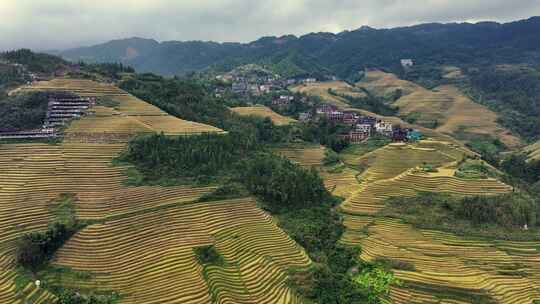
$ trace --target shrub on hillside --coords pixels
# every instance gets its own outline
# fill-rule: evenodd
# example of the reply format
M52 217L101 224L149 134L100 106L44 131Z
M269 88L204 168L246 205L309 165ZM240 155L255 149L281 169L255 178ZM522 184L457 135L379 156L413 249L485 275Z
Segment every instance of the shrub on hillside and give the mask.
M195 254L201 264L209 264L220 265L220 266L224 264L224 260L223 256L219 253L215 247L211 245L207 245L209 246L205 246L195 247L194 250Z

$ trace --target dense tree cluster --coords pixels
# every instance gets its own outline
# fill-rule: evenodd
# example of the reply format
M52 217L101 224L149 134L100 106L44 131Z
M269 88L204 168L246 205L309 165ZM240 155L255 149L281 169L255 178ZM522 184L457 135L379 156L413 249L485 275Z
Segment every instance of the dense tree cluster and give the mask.
M532 160L528 161L526 155L515 154L508 157L502 162L501 167L503 170L511 176L519 179L524 181L530 185L534 185L540 183L540 160Z
M211 264L218 265L222 266L225 262L223 257L217 250L214 246L209 245L205 246L196 247L193 249L196 256L200 263L204 265L205 264Z
M190 71L198 71L218 66L220 70L229 71L235 67L250 63L259 63L285 76L308 74L319 76L334 74L344 78L353 77L366 68L377 67L386 67L397 73L401 68L400 58L412 58L415 62L430 65L451 65L462 64L467 65L493 63L537 62L540 46L540 42L537 35L540 22L540 18L536 17L526 20L504 24L487 23L471 24L467 23L459 24L427 24L389 29L375 29L366 27L337 34L327 33L312 33L299 37L290 36L278 37L264 37L248 44L232 43L217 44L213 42L170 42L158 43L154 40L132 39L111 42L92 48L84 48L65 52L71 58L87 58L92 56L94 60L105 62L120 61L125 57L125 49L136 45L140 55L126 62L135 65L135 69L142 69L168 75L180 75Z
M57 250L76 232L76 227L70 226L56 222L51 225L45 232L37 232L25 234L19 242L17 258L19 264L24 267L31 270L36 270L46 264Z
M120 80L123 73L133 73L136 71L132 67L124 65L121 63L97 63L87 64L81 61L79 64L82 70L86 72L99 74L114 80Z
M535 139L540 138L540 101L538 97L540 94L540 69L531 66L520 68L515 66L507 68L503 68L496 66L489 66L474 70L470 74L471 85L477 98L476 99L501 113L500 120L505 126L527 139Z
M113 304L117 303L120 298L120 295L114 292L103 294L83 294L74 290L70 289L63 289L56 293L58 300L59 304Z
M48 95L45 93L26 93L24 94L19 94L0 100L0 131L14 131L39 128L41 127L45 119L48 106Z
M5 52L0 54L0 59L3 59L11 63L16 63L24 65L30 72L45 73L53 73L59 69L70 64L59 57L47 54L41 53L35 53L28 49L20 49L18 50Z
M481 196L466 197L462 199L455 210L455 214L460 218L466 219L476 224L495 224L505 228L521 228L526 224L532 228L537 227L540 223L540 202L526 196L518 194L509 194L491 197Z
M268 153L254 155L247 159L239 165L239 178L250 192L261 197L263 201L268 202L275 210L295 208L299 209L317 205L329 201L330 196L324 185L322 180L315 169L307 170L302 169L298 164L294 164L285 158Z
M260 148L257 142L248 137L231 134L224 135L212 134L205 134L201 135L172 137L161 135L153 135L141 137L132 140L126 152L121 156L121 160L134 163L141 172L145 175L148 180L157 180L165 178L193 178L221 176L232 170L237 162L256 150Z
M13 66L8 64L0 63L0 99L6 98L5 97L6 92L4 92L7 88L12 87L23 84L27 81L29 81L29 77L18 67Z
M302 139L309 142L318 143L325 146L330 148L336 152L340 152L349 146L349 142L346 140L339 137L338 135L344 133L350 129L348 126L331 121L325 118L322 118L318 120L312 120L303 125L302 132Z
M446 230L461 234L512 239L530 238L535 236L521 234L523 228L526 224L529 229L536 231L540 224L540 203L537 198L532 197L525 193L517 192L508 194L495 196L474 196L462 198L452 196L447 194L429 193L420 193L412 198L394 197L389 200L387 206L381 213L382 215L399 217L410 223L423 228Z

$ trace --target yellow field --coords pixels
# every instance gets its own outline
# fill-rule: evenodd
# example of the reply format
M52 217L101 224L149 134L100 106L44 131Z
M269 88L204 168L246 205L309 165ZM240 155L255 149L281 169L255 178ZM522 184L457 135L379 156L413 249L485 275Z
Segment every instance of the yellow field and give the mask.
M521 141L507 130L497 123L498 118L497 114L483 106L474 102L469 98L461 93L455 86L442 86L432 90L420 89L400 99L393 104L399 107L401 116L406 116L412 113L420 113L419 121L427 122L438 121L437 131L448 134L460 136L462 133L466 136L489 135L497 137L505 144L510 147L515 147L520 145Z
M275 112L271 109L265 106L259 106L245 107L239 107L231 108L232 111L238 114L246 116L250 116L251 115L265 118L268 117L271 119L274 124L280 126L289 124L293 122L298 122L293 119L279 114Z
M81 96L125 96L127 93L112 85L108 84L95 82L90 80L80 79L62 79L58 78L50 81L41 81L28 86L23 87L19 90L26 91L69 91Z
M533 299L540 299L540 254L538 242L515 242L465 238L449 233L419 229L395 219L380 217L376 214L384 205L385 199L394 196L413 196L419 191L449 193L460 196L475 195L493 195L512 191L511 187L491 178L473 180L454 177L456 162L467 156L475 156L472 152L453 142L434 140L423 140L414 144L392 144L369 153L357 157L349 156L345 163L365 162L369 168L356 178L357 172L347 168L337 173L329 173L325 167L318 166L327 187L346 199L339 208L344 216L344 223L347 229L341 241L346 244L362 246L361 259L367 261L382 257L404 262L414 266L414 271L395 270L395 274L405 285L392 288L391 299L396 304L425 303L472 304L488 298L497 303L532 303ZM314 147L281 148L282 154L307 167L323 159L322 152L317 159ZM427 173L417 169L425 163L438 167L438 172ZM344 178L348 173L350 178Z
M292 145L289 147L282 147L274 149L275 152L281 155L286 157L292 161L297 163L302 166L308 168L314 166L318 167L322 165L322 161L325 156L325 150L324 146L316 145L309 146L301 145L296 146Z
M536 142L536 143L526 147L525 150L526 154L527 152L530 160L531 159L540 160L540 141L538 142Z
M346 232L341 240L346 244L362 246L361 259L368 261L382 257L415 265L415 270L395 270L396 276L406 284L392 289L392 300L397 303L477 303L473 296L489 298L498 303L532 303L533 299L540 299L540 287L538 279L540 275L540 254L537 242L518 242L490 241L482 239L469 239L448 233L418 229L403 223L398 219L377 217L377 212L382 209L387 198L395 196L406 197L415 195L418 191L448 193L460 196L475 195L494 195L511 191L511 187L491 178L470 180L461 179L454 176L456 162L471 152L449 142L421 141L413 145L392 144L365 155L359 159L369 162L369 167L360 177L361 185L340 207L345 216ZM417 168L424 163L438 167L438 172L426 173Z
M354 92L352 87L346 83L342 81L333 81L331 82L320 82L304 84L299 85L289 88L292 92L297 92L304 93L311 96L317 96L321 98L326 102L334 105L338 107L349 107L348 101L343 98L329 94L327 90L331 89L341 94L350 95L356 97L362 97L366 94L362 92Z
M402 91L402 97L392 104L399 107L399 116L404 117L411 115L416 115L418 124L430 125L436 121L436 131L466 140L476 136L489 135L497 137L505 144L511 148L519 147L522 143L519 138L511 134L511 132L497 123L498 115L482 105L476 103L462 93L455 86L447 85L438 87L432 90L426 89L414 83L400 79L393 74L377 71L370 71L363 80L355 85L364 88L374 95L390 99L398 89ZM445 67L445 77L455 79L462 77L461 70L455 67Z
M51 90L62 87L68 91L71 85L88 96L104 95L119 101L120 105L115 109L95 107L96 116L87 116L72 123L66 130L66 139L59 145L35 144L6 144L0 146L0 246L0 303L12 304L43 303L55 297L31 284L22 288L16 288L15 253L17 239L25 233L44 230L52 219L50 204L63 193L75 194L74 208L79 219L99 221L78 233L59 251L54 260L55 264L92 272L92 279L88 281L66 280L63 284L81 286L93 286L99 289L113 289L123 294L122 303L299 303L300 299L286 285L286 268L290 266L307 266L310 262L303 250L274 224L271 217L258 208L252 198L206 203L194 203L203 195L213 191L215 187L178 186L170 187L151 186L125 187L124 167L112 166L110 161L124 149L129 138L138 133L162 132L173 135L223 131L214 127L182 120L169 116L157 108L123 92L107 87L107 91L93 92L103 86L92 82L61 80L48 83ZM227 263L223 268L209 268L204 270L195 258L192 248L213 243L224 256Z
M228 201L192 204L165 209L150 213L121 219L108 221L104 224L91 225L79 233L67 243L57 255L54 263L97 274L91 282L81 282L103 289L114 289L126 295L121 303L213 303L211 295L215 296L214 303L294 303L297 299L284 283L286 279L285 269L290 266L306 266L310 261L300 248L274 224L271 217L258 208L252 199L238 199ZM193 251L194 247L212 244L224 255L226 266L222 267L213 266L206 269L207 282L205 284L203 267L198 263ZM159 247L159 251L148 250Z
M540 299L540 270L538 242L487 241L479 239L468 239L444 232L416 229L395 219L383 218L348 216L345 221L348 231L343 241L347 243L361 245L363 250L361 257L363 260L370 261L378 257L384 257L414 265L414 271L395 270L396 276L406 284L402 287L392 289L392 300L396 303L480 303L473 298L474 294L488 296L497 303L532 303L536 299Z
M354 85L358 87L364 88L374 95L379 97L386 98L390 98L394 96L397 90L401 90L403 96L413 93L417 90L421 89L421 87L411 82L399 79L398 77L390 73L386 73L382 71L375 70L373 71L368 71L364 79Z
M89 115L72 122L65 132L66 141L87 142L124 142L136 134L155 133L162 132L166 135L184 135L206 133L222 133L223 131L212 126L180 119L169 115L157 107L141 100L111 85L99 83L88 80L62 79L55 79L47 82L39 82L29 87L22 87L22 91L47 90L53 91L60 90L67 90L84 96L95 97L105 96L118 103L114 109L100 106L94 108L95 115Z

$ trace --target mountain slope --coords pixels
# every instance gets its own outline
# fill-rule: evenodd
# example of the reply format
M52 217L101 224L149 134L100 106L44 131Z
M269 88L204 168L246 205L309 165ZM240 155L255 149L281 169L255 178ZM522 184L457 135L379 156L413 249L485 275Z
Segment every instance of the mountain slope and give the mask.
M81 60L89 62L125 62L134 60L139 57L146 56L160 44L156 41L151 39L134 38L115 40L89 47L85 47L64 51L59 53L63 58L73 61L79 61Z
M399 60L403 58L413 58L423 62L442 63L451 64L455 63L512 62L522 61L531 62L540 57L540 38L537 34L540 29L540 17L535 17L525 20L503 24L488 22L473 24L468 23L456 24L428 24L390 29L375 29L364 27L357 30L338 33L313 33L302 36L265 37L250 43L222 43L195 41L187 42L173 41L159 43L153 40L135 38L108 42L100 45L64 51L58 54L71 60L83 60L103 62L115 61L128 64L142 71L149 71L164 74L182 74L189 71L197 71L214 65L231 66L253 62L278 64L289 55L300 69L291 71L298 74L316 71L322 73L327 70L343 77L351 76L366 67L384 66L395 69L400 67Z

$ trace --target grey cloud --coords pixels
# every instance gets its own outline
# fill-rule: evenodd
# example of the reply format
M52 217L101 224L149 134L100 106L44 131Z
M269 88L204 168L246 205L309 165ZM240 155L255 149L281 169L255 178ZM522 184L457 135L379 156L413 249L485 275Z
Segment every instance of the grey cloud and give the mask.
M357 28L363 25L378 27L404 26L424 22L452 22L489 20L496 21L510 21L540 15L540 1L530 0L336 0L269 0L265 1L247 0L95 0L0 0L0 49L27 47L35 49L60 49L103 42L108 40L136 36L166 40L187 40L250 41L266 35L301 34L316 31L338 31Z

